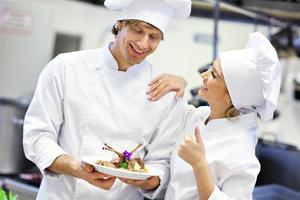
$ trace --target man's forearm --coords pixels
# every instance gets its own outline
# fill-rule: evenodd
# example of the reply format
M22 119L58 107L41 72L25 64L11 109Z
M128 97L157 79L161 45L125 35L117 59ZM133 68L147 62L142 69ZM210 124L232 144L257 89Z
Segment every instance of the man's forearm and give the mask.
M69 175L70 176L79 177L78 170L78 161L75 160L72 156L65 154L63 154L55 159L53 163L47 169L54 172L61 174Z

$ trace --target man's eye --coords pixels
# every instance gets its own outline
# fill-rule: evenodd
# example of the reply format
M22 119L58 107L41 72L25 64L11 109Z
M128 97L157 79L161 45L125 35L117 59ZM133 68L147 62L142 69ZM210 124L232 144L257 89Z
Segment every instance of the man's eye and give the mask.
M158 40L160 38L158 36L154 36L152 35L151 34L150 39L154 40Z
M141 33L142 31L142 30L137 28L133 28L133 30L137 33Z

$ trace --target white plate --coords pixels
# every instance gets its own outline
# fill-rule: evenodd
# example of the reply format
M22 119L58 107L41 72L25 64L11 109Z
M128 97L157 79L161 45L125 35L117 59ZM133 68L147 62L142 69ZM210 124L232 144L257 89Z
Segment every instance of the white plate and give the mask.
M122 169L118 169L104 166L96 164L97 159L98 160L101 160L101 157L93 156L86 156L82 157L82 160L87 163L94 166L95 170L102 173L118 177L131 179L140 180L144 180L152 176L158 176L163 175L163 172L161 170L153 168L145 167L149 170L148 171L147 173L138 172L134 172Z

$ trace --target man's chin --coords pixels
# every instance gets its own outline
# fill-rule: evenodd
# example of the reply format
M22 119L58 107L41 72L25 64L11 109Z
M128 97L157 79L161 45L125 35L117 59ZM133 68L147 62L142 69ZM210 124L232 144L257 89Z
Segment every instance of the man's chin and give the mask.
M133 59L132 58L131 62L134 66L134 64L139 64L146 58L144 57L145 58Z

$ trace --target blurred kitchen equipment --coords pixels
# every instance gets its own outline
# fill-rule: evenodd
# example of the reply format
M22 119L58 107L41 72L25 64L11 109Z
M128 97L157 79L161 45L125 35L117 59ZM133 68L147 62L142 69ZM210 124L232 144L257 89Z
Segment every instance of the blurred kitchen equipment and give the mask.
M26 169L33 166L33 164L25 158L22 142L23 130L23 120L27 109L32 98L26 97L16 99L0 98L0 161L0 174L16 174L22 172Z
M22 179L5 178L4 181L4 185L7 190L12 192L17 195L17 200L32 200L36 199L38 191L38 187L33 186L21 180Z
M298 100L299 102L300 98L300 81L296 79L294 79L294 96L295 100Z
M282 185L278 184L267 184L269 185L264 185L255 187L253 194L253 199L258 200L284 200L288 199L299 200L300 198L300 193Z
M192 96L192 100L191 98L188 102L188 104L194 105L196 108L202 106L208 106L208 102L203 99L199 96L198 95L198 91L200 87L198 87L191 89L190 92ZM209 63L207 64L202 66L198 69L198 73L200 73L200 74L205 72L211 68L213 64L214 63Z
M286 187L296 191L300 193L300 170L299 172L300 164L300 150L295 146L278 141L277 134L268 132L262 134L258 141L256 148L256 155L261 165L261 170L257 178L256 185L279 184ZM275 138L271 140L266 138L266 136L270 136Z
M208 105L207 101L206 101L199 96L198 97L198 93L199 87L195 88L194 88L190 90L190 91L192 95L192 100L191 98L188 102L188 104L194 105L196 108L202 106L208 106Z
M213 67L213 62L206 64L202 66L198 69L198 73L200 73L200 74L205 72L211 68Z
M300 56L300 35L298 31L298 30L293 27L289 26L286 27L281 29L279 29L279 31L272 35L270 39L272 44L275 47L280 57L281 53L279 52L285 52L287 53L291 51L289 50L293 50L299 58Z
M53 58L57 56L58 54L67 52L76 51L80 50L81 40L81 36L79 35L73 35L65 33L61 33L57 32L55 38L55 42L54 47Z

